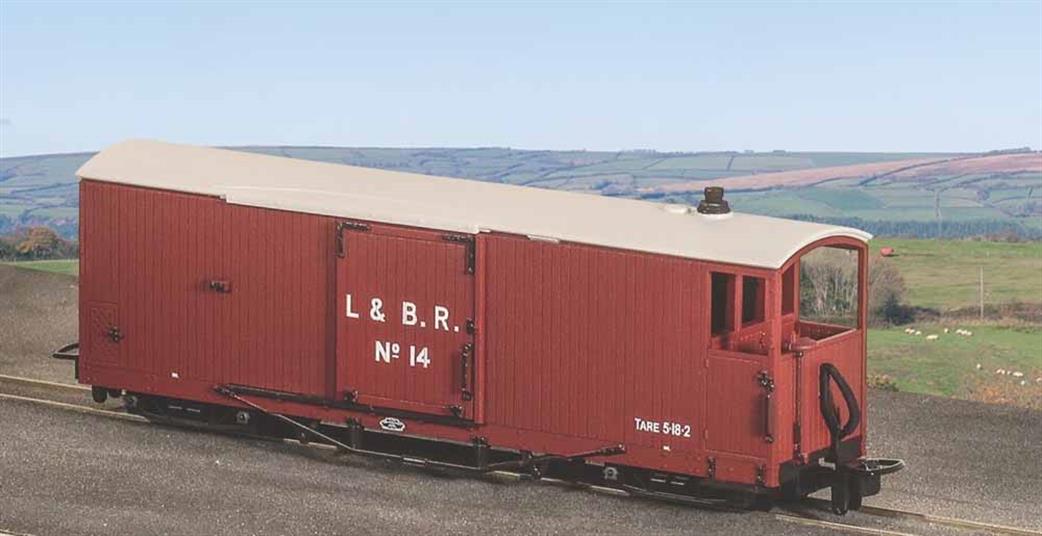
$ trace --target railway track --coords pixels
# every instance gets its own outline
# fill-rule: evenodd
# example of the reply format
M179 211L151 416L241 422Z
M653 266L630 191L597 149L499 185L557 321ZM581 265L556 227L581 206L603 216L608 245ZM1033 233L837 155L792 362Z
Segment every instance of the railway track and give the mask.
M863 534L877 536L914 536L941 531L947 533L989 534L1017 536L1042 536L1042 531L875 506L865 506L857 513L858 521L873 519L892 522L889 526L856 525L847 518L834 516L829 513L829 501L811 498L800 503L801 509L784 510L784 506L766 514L784 522L832 530L850 534ZM11 400L102 417L142 423L152 422L145 417L127 412L110 402L108 406L100 408L89 399L90 389L82 386L0 374L0 401ZM632 496L627 491L611 487L583 485L552 478L543 478L539 482L572 488L578 486L596 493L621 497ZM244 433L234 434L246 438L280 442L325 450L336 450L335 446L318 442L303 442L293 439L276 439ZM495 479L521 481L526 475L508 471L496 471L488 475Z

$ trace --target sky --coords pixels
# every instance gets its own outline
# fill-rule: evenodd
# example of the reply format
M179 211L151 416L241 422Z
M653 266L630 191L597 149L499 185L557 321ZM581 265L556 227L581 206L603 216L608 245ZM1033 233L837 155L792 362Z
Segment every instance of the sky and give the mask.
M955 3L546 3L376 3L180 2L59 3L0 0L0 156L91 151L130 137L209 145L286 145L438 147L502 146L533 149L705 151L722 150L891 151L974 151L1027 146L1042 148L1042 1Z

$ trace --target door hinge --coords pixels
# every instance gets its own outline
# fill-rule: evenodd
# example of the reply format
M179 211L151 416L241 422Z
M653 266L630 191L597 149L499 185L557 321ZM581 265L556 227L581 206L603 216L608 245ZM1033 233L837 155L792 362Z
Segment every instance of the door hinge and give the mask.
M367 224L353 221L342 221L337 223L336 228L336 256L339 258L344 258L346 254L346 247L343 235L344 230L361 231L369 231L371 227Z
M475 239L472 235L451 234L442 235L444 240L452 242L461 243L465 245L465 273L470 274L474 274L476 261Z
M757 466L756 473L756 482L758 486L765 486L766 482L766 465L761 464Z
M707 458L707 469L706 474L708 479L712 479L715 478L717 466L716 458L711 456Z

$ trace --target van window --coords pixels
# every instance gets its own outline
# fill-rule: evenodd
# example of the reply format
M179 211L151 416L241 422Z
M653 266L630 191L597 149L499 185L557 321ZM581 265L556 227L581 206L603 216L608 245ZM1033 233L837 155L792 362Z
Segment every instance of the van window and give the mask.
M767 278L723 272L710 272L711 326L711 348L751 354L766 355L770 347L767 337L770 328L763 323L767 321Z
M794 312L795 293L794 290L795 266L791 266L788 270L785 271L782 277L782 314L790 314Z
M732 305L734 297L734 282L735 276L731 274L712 272L711 277L712 284L711 293L711 335L719 335L731 331L732 317Z
M800 261L800 272L799 291L800 295L799 312L801 321L855 328L859 325L858 253L856 250L825 246L816 249L804 255Z
M742 276L742 323L744 326L764 321L765 299L765 283L764 279L756 277Z

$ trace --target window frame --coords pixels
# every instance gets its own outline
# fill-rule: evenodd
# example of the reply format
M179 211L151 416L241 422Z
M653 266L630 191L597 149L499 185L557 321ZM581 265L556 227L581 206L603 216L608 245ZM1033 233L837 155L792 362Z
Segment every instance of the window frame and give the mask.
M704 282L709 298L706 303L707 315L704 324L709 331L708 348L720 351L735 352L746 356L768 357L770 346L769 342L765 352L742 350L739 346L743 335L747 335L754 329L764 334L763 339L768 341L772 338L776 316L773 305L778 298L775 282L776 270L752 268L735 265L711 264L707 266ZM730 277L727 291L728 301L725 311L726 319L722 331L714 331L713 313L716 305L713 287L714 273ZM755 278L761 282L757 304L761 316L753 321L743 322L744 278Z
M865 332L867 327L868 305L868 263L869 251L868 244L861 239L852 236L838 235L817 240L806 245L798 250L778 269L779 285L782 277L787 270L794 267L795 279L792 288L795 295L794 310L790 313L783 314L783 323L790 319L797 323L802 321L799 305L800 283L798 275L802 269L800 265L802 258L807 254L821 247L831 247L851 250L857 253L857 281L858 287L857 326L847 330Z
M790 266L794 269L796 280L793 299L798 321L830 327L842 328L846 331L860 330L865 328L867 320L867 262L866 251L846 244L830 244L826 243L807 248L799 253L797 261ZM817 252L823 252L828 249L843 250L854 254L853 263L853 281L855 288L855 295L848 313L853 315L852 322L828 322L815 318L808 319L806 312L801 307L803 293L806 289L802 282L806 257Z

